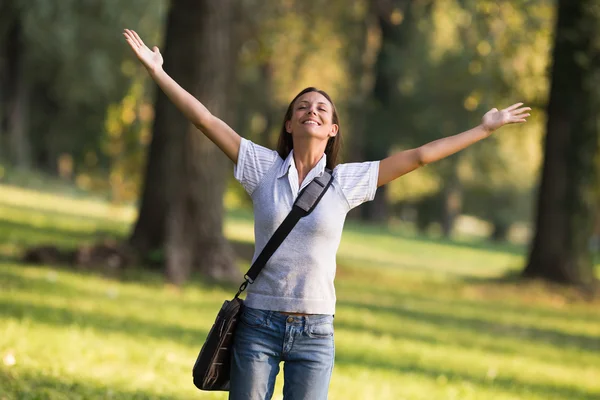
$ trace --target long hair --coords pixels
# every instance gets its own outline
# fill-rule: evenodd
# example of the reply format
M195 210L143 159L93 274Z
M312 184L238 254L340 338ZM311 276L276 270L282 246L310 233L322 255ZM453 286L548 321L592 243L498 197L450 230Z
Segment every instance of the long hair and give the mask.
M280 133L277 146L277 151L281 158L286 159L293 148L293 144L292 135L286 131L286 122L292 119L293 107L296 100L301 96L310 92L317 92L324 96L330 103L332 107L332 123L339 126L339 119L335 105L327 93L314 87L308 87L303 90L297 95L296 95L287 108ZM338 129L336 136L329 138L325 149L326 161L327 159L326 168L333 170L338 163L337 160L338 154L342 144L341 129Z

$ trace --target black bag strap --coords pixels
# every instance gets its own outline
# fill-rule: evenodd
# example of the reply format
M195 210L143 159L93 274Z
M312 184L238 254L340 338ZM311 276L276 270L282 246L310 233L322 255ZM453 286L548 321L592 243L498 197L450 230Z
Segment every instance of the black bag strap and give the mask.
M280 225L265 246L250 268L244 276L245 280L240 287L235 297L236 298L246 289L247 285L253 283L270 258L292 230L297 223L301 218L310 214L315 208L330 186L333 180L332 170L326 169L321 175L313 179L299 194L289 214Z

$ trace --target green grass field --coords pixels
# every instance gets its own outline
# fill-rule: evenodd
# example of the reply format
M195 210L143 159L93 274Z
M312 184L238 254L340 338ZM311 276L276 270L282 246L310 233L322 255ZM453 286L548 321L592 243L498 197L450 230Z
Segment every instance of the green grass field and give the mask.
M452 242L415 237L401 230L387 230L348 224L339 252L337 281L338 305L336 316L336 363L330 389L330 399L539 399L591 400L600 398L600 301L587 301L572 290L499 278L516 272L523 266L525 249L512 245L492 246L474 241ZM15 261L25 246L50 242L69 247L92 242L100 237L125 235L134 217L134 210L83 198L68 198L0 185L0 399L226 399L226 394L197 392L191 381L191 367L221 302L233 294L234 286L211 285L196 278L180 291L165 285L159 273L136 270L127 271L119 279L47 266L22 265ZM230 211L226 227L227 236L238 242L252 242L252 216L242 211ZM281 379L274 398L281 398ZM240 269L247 267L248 260L240 259Z

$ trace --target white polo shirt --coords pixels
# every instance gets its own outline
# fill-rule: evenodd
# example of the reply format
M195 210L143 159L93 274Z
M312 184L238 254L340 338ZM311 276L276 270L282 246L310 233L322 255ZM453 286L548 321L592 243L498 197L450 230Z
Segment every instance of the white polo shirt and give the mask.
M300 220L267 263L253 284L249 285L245 302L249 307L266 310L315 314L334 314L336 298L334 284L336 269L336 253L340 243L344 221L349 210L374 198L377 187L379 161L371 162L340 164L333 171L334 179L331 186L313 212ZM252 198L254 211L255 254L252 261L256 259L277 228L289 213L298 194L315 177L323 173L326 165L326 154L308 174L300 186L292 152L284 161L276 152L242 138L237 164L234 168L234 175Z

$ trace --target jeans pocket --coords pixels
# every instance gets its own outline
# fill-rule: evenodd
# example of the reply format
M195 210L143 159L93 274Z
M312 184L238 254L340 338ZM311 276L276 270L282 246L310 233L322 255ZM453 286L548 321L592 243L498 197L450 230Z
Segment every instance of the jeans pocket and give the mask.
M329 322L315 325L310 325L308 331L308 336L314 338L325 338L332 337L334 333L333 323Z
M267 314L260 310L254 309L248 307L244 307L240 317L240 321L246 325L254 328L264 326L266 325L266 318Z

